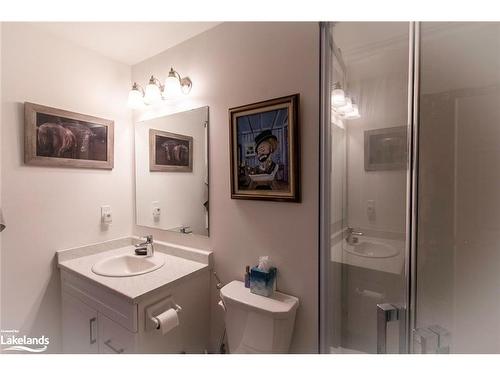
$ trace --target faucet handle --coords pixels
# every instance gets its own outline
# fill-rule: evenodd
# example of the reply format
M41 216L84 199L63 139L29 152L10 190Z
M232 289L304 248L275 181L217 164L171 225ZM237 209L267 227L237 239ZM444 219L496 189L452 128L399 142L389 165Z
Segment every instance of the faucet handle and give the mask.
M355 231L353 227L347 227L347 234L350 235L359 236L363 236L364 233L359 231Z
M147 235L143 238L145 238L147 243L152 243L153 241L153 235Z

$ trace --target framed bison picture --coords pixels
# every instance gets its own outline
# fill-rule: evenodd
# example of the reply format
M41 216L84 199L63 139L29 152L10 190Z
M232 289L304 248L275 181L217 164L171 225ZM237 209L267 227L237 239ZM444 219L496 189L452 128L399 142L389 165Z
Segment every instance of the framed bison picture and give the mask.
M288 96L229 109L230 134L231 176L231 198L236 199L267 200L291 202L300 202L299 147L299 94Z
M155 129L149 129L149 147L150 171L179 172L193 172L193 137L174 133L167 132Z
M25 164L31 165L65 167L108 169L113 169L114 121L26 102L25 106L25 149L24 156Z

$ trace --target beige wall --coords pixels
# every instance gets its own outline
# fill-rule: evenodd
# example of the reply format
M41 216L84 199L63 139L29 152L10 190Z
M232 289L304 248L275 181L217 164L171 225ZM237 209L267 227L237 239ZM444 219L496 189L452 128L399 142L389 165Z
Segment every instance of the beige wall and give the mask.
M237 279L242 280L245 266L255 264L259 255L269 254L279 270L278 290L298 296L301 303L298 311L292 351L305 353L317 351L318 311L318 253L317 246L318 220L319 70L319 35L317 23L225 23L134 66L132 70L132 79L144 85L151 73L164 80L171 65L183 75L189 75L193 82L192 92L183 102L154 110L153 116L206 105L210 106L210 239L136 227L136 234L152 233L160 239L208 248L215 252L215 267L224 283ZM228 108L286 95L300 92L302 187L302 204L235 200L230 199ZM214 349L223 329L222 321L223 317L216 305L217 293L212 287L212 350ZM137 113L136 118L152 117L152 113Z
M54 253L59 249L97 242L130 234L133 221L133 159L131 114L125 105L130 82L130 67L110 60L87 50L47 35L29 25L18 23L4 23L2 35L2 108L2 189L1 198L8 227L2 234L2 282L1 329L18 329L23 333L36 335L45 334L52 340L48 350L59 351L60 316L59 277L54 265ZM23 166L23 104L28 101L115 120L115 167L112 171ZM111 204L113 211L113 222L106 231L100 224L100 205Z
M2 29L4 23L0 22L0 148L2 144L2 104L1 106L2 100L2 73L1 75L2 69ZM0 233L0 291L2 287L2 262L2 233ZM2 167L1 169L2 161L1 149L0 152L0 208L2 208ZM1 326L2 316L1 307L0 310L0 328ZM2 296L0 292L0 306L2 305Z
M417 276L417 326L422 327L437 324L451 332L451 353L500 353L500 326L497 321L500 314L500 300L498 296L500 281L500 217L498 209L500 205L499 141L500 137L500 48L500 24L496 23L423 23L422 30L421 86L419 136L424 142L420 141L419 164L419 204Z

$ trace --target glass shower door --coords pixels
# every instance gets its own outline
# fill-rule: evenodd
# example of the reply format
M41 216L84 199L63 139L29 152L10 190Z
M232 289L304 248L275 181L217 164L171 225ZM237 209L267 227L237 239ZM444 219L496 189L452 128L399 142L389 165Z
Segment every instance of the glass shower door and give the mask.
M414 276L416 284L413 353L500 353L500 168L500 23L437 23L423 22L420 27L419 127L418 206L416 261Z
M322 114L321 215L322 282L321 351L331 353L500 353L500 168L500 23L393 23L345 22L326 25L323 29L323 98L326 111ZM348 95L352 101L338 105ZM353 112L353 103L359 107Z
M323 284L323 324L322 351L332 353L397 353L406 350L406 233L408 154L407 128L408 118L409 24L389 22L342 22L328 25L323 31L324 50L328 53L324 57L324 95L328 101L328 111L323 114L328 126L323 129L322 146L322 185L325 190L322 195Z

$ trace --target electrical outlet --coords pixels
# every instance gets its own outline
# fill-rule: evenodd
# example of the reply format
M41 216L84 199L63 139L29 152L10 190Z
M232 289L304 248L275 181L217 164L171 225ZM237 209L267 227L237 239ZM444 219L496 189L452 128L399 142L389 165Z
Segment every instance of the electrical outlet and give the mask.
M368 219L373 222L376 218L375 201L373 200L368 200L367 203L367 207L366 205Z
M158 219L160 216L161 212L160 205L159 201L153 201L152 204L152 214L155 219Z
M101 206L101 219L102 223L109 224L112 222L112 214L111 207L108 205L104 205L106 206Z

